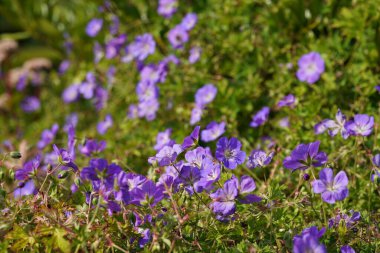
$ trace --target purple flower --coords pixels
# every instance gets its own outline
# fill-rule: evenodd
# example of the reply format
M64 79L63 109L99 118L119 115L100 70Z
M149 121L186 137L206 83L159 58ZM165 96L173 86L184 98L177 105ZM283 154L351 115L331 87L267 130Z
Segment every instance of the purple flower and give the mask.
M28 180L30 181L24 182L19 183L18 187L14 190L14 196L15 198L19 198L23 196L34 194L38 193L33 180Z
M80 146L79 148L81 153L89 157L93 155L93 154L97 154L103 151L106 147L106 141L98 141L94 139L88 139L90 140L86 140L85 144Z
M185 186L185 190L191 195L195 192L193 191L200 192L201 190L197 185L198 182L201 178L201 173L199 168L194 166L184 165L181 169L178 177L181 183Z
M91 37L95 37L101 29L103 24L103 20L102 19L98 19L94 18L95 19L90 20L86 27L86 31L87 35Z
M223 187L214 192L209 195L213 200L211 207L214 213L224 216L230 215L234 213L236 209L236 198L243 204L249 204L255 202L260 202L261 198L253 194L247 194L253 191L256 187L254 180L248 176L242 176L239 184L237 177L233 177L225 182ZM238 198L239 194L240 195L239 200Z
M132 105L129 105L127 116L130 119L134 119L138 117L138 106L134 104L130 104Z
M375 88L379 93L380 91L380 85L376 85L378 86L375 86Z
M163 147L167 146L171 146L176 143L175 142L175 141L171 139L170 138L172 130L170 129L166 129L165 131L161 132L158 133L156 139L156 144L154 147L154 149L158 151L162 149Z
M201 174L201 178L198 183L198 187L201 188L208 190L211 190L212 184L215 182L219 180L221 172L220 164L213 161L214 160L210 157L204 157L202 161L202 164L200 172Z
M320 144L320 140L312 143L298 145L292 152L290 156L286 157L283 162L283 166L288 169L292 169L292 172L298 169L305 170L311 166L317 167L321 166L327 162L327 157L326 153L322 152L318 152Z
M159 107L159 102L156 100L158 99L151 99L147 100L143 100L145 101L139 103L138 106L138 115L140 118L144 117L147 119L145 120L151 121L155 119L157 111L158 111Z
M218 123L214 121L210 123L207 126L205 130L202 130L201 135L201 140L205 142L208 142L213 141L219 138L225 131L225 122Z
M367 114L358 114L354 116L353 120L348 121L345 126L345 127L349 133L349 134L356 135L367 136L371 134L374 126L374 117L366 115Z
M322 194L322 199L328 203L333 204L337 201L340 201L344 199L348 196L348 189L347 187L348 183L348 179L345 172L341 171L333 178L333 170L329 168L325 168L319 172L320 180L314 180L312 183L314 193L318 194Z
M188 60L190 64L193 64L197 62L200 58L202 51L203 50L199 47L194 47L190 49L189 56Z
M255 128L264 124L268 119L269 114L270 112L270 108L268 107L264 107L254 115L252 116L252 120L250 124L250 126Z
M60 63L59 67L58 72L61 76L62 75L65 73L66 73L66 72L70 66L70 61L68 60L64 60Z
M24 112L29 113L39 110L41 106L40 101L37 97L33 96L28 96L30 97L26 97L21 103L21 107Z
M180 24L186 31L188 31L192 30L197 22L197 15L194 13L188 13L182 20Z
M53 148L54 150L56 155L57 155L59 163L66 167L72 168L74 171L78 171L78 167L77 166L74 162L74 160L70 153L68 152L64 149L59 149L54 143Z
M156 186L156 184L150 180L146 180L142 185L141 188L134 188L130 193L132 199L131 202L132 204L141 205L146 205L146 204L152 207L154 206L165 197L163 192L164 188L163 186Z
M111 59L115 57L119 54L120 50L127 39L127 36L124 34L122 34L117 37L110 39L106 44L105 50L105 54L107 59Z
M290 124L290 120L288 116L286 117L281 118L278 122L278 126L282 128L289 128Z
M203 113L203 111L202 107L201 107L197 105L192 109L190 123L190 125L193 125L200 121Z
M313 226L304 230L303 231L300 235L296 235L293 239L293 253L303 253L307 252L314 253L327 253L327 251L325 246L319 242L319 238L325 233L325 229L323 227L319 232L317 227Z
M134 58L140 61L144 61L147 57L155 52L155 48L156 44L152 35L148 33L145 34L141 35L140 35L136 37L134 42L129 45L127 49L127 52L131 53Z
M96 63L97 63L102 59L103 55L104 55L102 46L97 42L95 42L93 47L94 61Z
M340 250L341 250L341 253L355 253L355 250L348 245L344 245L346 246L342 246Z
M321 134L327 130L328 129L326 125L325 126L325 122L329 119L326 119L318 123L314 126L314 132L316 135Z
M342 137L345 139L347 139L349 137L349 133L346 128L345 126L346 124L346 117L345 115L341 113L340 109L338 109L338 111L336 114L335 121L330 119L324 120L323 123L326 128L330 130L328 130L329 135L333 137L334 136L339 133L341 133Z
M103 135L107 132L108 128L110 128L113 124L112 116L108 114L107 116L106 114L105 120L98 123L97 126L97 130L99 134Z
M46 129L41 133L41 137L38 143L37 142L37 147L40 149L42 149L46 147L47 145L51 144L55 137L57 133L59 128L58 124L54 124L51 129Z
M303 82L307 82L308 84L312 84L319 80L321 75L324 71L325 70L324 61L319 53L315 52L311 52L309 53L304 55L299 59L298 64L297 78L301 81Z
M95 94L93 102L97 111L98 111L105 107L105 105L108 99L108 91L102 87L101 86L97 86L95 90Z
M161 166L167 166L175 162L175 161L177 157L182 151L182 149L180 145L176 144L172 146L174 147L167 146L163 147L156 155L153 160L158 162L158 165Z
M344 213L340 213L336 216L330 219L329 218L328 224L329 222L329 228L335 227L339 227L342 223L342 220L347 228L350 228L354 226L356 222L360 220L361 219L361 215L360 212L356 212L352 210L350 210L350 215L348 215Z
M94 73L90 72L89 71L86 75L86 80L82 83L81 83L79 87L79 91L83 96L85 99L89 99L93 98L95 92L96 86L97 88L96 79Z
M186 137L185 138L182 144L182 149L184 150L192 147L196 145L197 145L199 138L200 126L196 126L190 135Z
M217 88L212 84L207 84L205 85L199 89L197 91L195 95L195 102L199 107L203 107L213 101L217 93Z
M112 18L112 23L109 28L111 34L113 35L117 34L119 29L120 21L118 17L119 16L113 15Z
M62 100L66 103L71 103L75 101L79 98L79 94L80 84L72 84L63 91L62 96Z
M158 14L166 18L171 18L173 14L177 11L178 5L178 4L177 0L159 0L158 10Z
M174 49L179 49L183 48L183 45L189 40L189 36L187 31L180 25L178 25L169 31L169 32L167 36L170 43Z
M271 153L267 155L264 151L260 150L253 150L248 158L247 165L248 168L252 169L258 167L264 167L264 166L269 164L271 161L273 157L273 153Z
M24 181L24 182L29 180L32 176L36 174L38 169L40 166L40 157L38 156L31 160L27 161L23 166L21 169L15 171L15 179L17 180Z
M84 180L89 180L92 182L94 190L98 191L103 185L106 190L113 190L114 182L118 175L122 170L120 167L113 163L108 165L107 160L98 158L99 159L91 159L88 167L83 168L80 173L80 177Z
M217 159L223 163L226 168L230 169L234 169L240 164L244 163L245 157L246 156L245 152L241 151L241 144L239 140L233 137L230 140L226 137L222 137L222 138L218 140L216 147L216 153L215 155Z
M380 154L376 154L373 158L372 161L374 165L378 168L380 168Z
M277 107L282 108L280 107L289 106L293 106L295 102L295 96L293 94L289 94L285 96L277 103Z

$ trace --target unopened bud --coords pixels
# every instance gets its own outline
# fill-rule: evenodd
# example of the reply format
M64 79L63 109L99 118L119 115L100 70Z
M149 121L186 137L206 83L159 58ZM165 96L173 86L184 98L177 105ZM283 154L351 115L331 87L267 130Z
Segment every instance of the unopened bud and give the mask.
M306 173L303 175L303 179L306 181L308 181L310 179L310 175Z
M63 179L67 177L69 174L69 172L67 171L62 171L58 174L58 178L60 179Z
M16 151L14 151L10 152L10 154L11 158L16 159L20 159L22 156L20 152Z

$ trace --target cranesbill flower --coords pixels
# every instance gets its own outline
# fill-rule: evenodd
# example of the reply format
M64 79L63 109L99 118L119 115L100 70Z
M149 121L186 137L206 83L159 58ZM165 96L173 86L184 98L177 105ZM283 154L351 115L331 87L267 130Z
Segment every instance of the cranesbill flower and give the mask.
M178 25L169 31L169 32L167 36L170 43L174 49L179 49L183 48L183 46L189 39L189 35L187 31L180 25Z
M288 116L281 118L278 122L278 126L282 128L289 128L290 124L290 120Z
M341 253L355 253L355 250L348 245L344 245L346 246L342 246L340 250L341 250Z
M329 119L325 119L320 122L316 124L315 123L314 129L314 133L317 135L321 134L327 130L328 129L326 125L325 126L325 122Z
M188 13L182 20L180 24L186 31L189 31L194 28L194 27L197 22L197 14L193 13Z
M226 137L222 137L222 138L218 140L216 147L216 153L215 155L217 159L223 163L226 168L230 169L234 169L240 164L244 163L245 157L246 156L245 152L241 151L241 142L237 139L233 137L230 140Z
M184 165L181 169L178 178L183 185L185 186L185 190L191 195L195 192L193 191L199 192L200 190L197 185L198 182L201 178L200 170L199 168L194 166Z
M207 125L205 130L202 130L201 135L201 140L205 142L209 142L215 140L221 136L225 131L225 122L218 123L214 121Z
M325 127L329 129L328 132L330 136L334 136L339 133L341 133L342 137L345 139L347 139L349 137L349 133L346 128L345 126L346 124L346 117L338 108L338 112L336 114L335 121L330 119L324 120L323 123Z
M53 148L60 164L61 164L65 167L67 167L71 168L75 171L79 170L78 169L78 167L74 162L74 160L70 153L68 152L64 149L60 149L54 144L53 143Z
M358 114L354 116L354 118L346 123L345 127L349 133L349 134L356 135L367 136L371 134L374 126L374 118L375 117L364 114Z
M295 96L293 94L289 94L285 96L277 103L277 107L282 108L280 107L289 106L293 106L295 102Z
M273 152L268 154L268 156L264 151L260 150L253 150L248 158L247 165L247 167L251 169L253 168L260 167L264 167L264 166L269 164L271 161L273 157Z
M86 75L86 80L80 84L79 88L79 92L82 94L85 99L89 99L93 98L95 91L96 87L97 87L95 74L91 72L88 72Z
M173 14L177 11L178 5L178 1L176 0L159 0L158 7L158 14L166 18L171 18Z
M31 178L31 180L24 182L20 182L18 186L14 191L14 197L16 198L20 198L18 197L34 194L36 194L38 190L36 188L33 180Z
M51 129L46 129L41 133L41 137L38 143L37 142L37 147L40 149L42 149L46 147L47 145L51 144L55 137L57 133L59 128L58 124L54 124Z
M122 34L117 37L111 39L106 43L105 50L105 55L107 59L111 59L117 56L119 53L122 47L126 41L127 40L127 36L126 34Z
M131 192L130 190L130 195L132 199L131 202L132 204L141 205L146 205L146 204L152 207L154 206L160 201L164 198L164 187L162 186L156 186L156 184L150 180L146 180L142 185L141 188L134 188Z
M72 84L65 89L62 94L62 100L66 103L70 103L74 102L79 98L79 94L80 90L79 91L80 85L81 84Z
M203 113L203 108L197 105L195 105L195 106L192 110L191 114L190 125L193 125L200 121Z
M155 52L155 48L156 44L152 35L148 33L137 36L135 39L126 49L127 53L129 53L136 59L140 61L144 61L147 57Z
M219 180L221 172L220 164L216 162L215 163L211 157L204 157L202 161L202 164L200 172L201 174L201 178L198 183L198 187L203 189L210 190L211 190L213 183L214 183Z
M94 98L93 103L97 111L99 111L103 108L104 108L106 103L108 99L108 91L104 88L100 86L97 86L95 90L95 94Z
M99 63L99 62L103 57L104 55L102 46L97 42L95 42L93 48L94 61L95 63Z
M348 183L348 179L346 174L344 171L340 171L334 178L332 169L328 168L325 168L319 172L320 180L314 180L312 183L314 193L321 194L324 201L333 205L336 201L340 201L344 199L348 196L348 189L347 187Z
M350 215L348 215L344 213L340 213L334 217L330 219L329 218L328 225L329 223L329 228L334 227L338 227L342 224L342 220L343 221L346 228L350 228L354 226L358 220L359 221L361 219L361 215L360 212L356 212L352 210L350 210Z
M314 253L327 253L327 251L325 246L319 242L319 238L325 233L325 229L323 227L319 232L317 227L313 226L304 230L301 234L297 235L293 238L293 253L303 253L307 252Z
M283 162L284 167L292 170L292 172L298 169L305 170L311 166L317 167L321 166L327 162L327 157L326 153L322 152L318 152L320 144L320 140L312 143L298 145L292 152L290 156L286 157Z
M154 149L158 151L164 147L165 146L171 146L176 143L175 142L175 141L170 138L172 130L170 129L166 129L165 131L161 132L158 133L156 139L156 144L154 147Z
M198 89L195 95L195 102L198 106L203 107L213 101L217 93L217 88L212 84L207 84L202 87Z
M199 47L195 47L191 48L189 52L189 56L188 60L190 64L194 64L195 63L199 60L202 52L202 49Z
M319 80L321 75L324 71L325 70L324 61L319 53L315 52L311 52L309 53L304 55L299 59L298 64L298 70L296 74L298 79L303 82L307 82L308 84L312 84Z
M102 19L98 19L94 18L95 19L90 20L86 27L86 31L87 35L91 37L95 37L99 32L101 29L103 24L103 20Z
M110 115L106 115L105 120L98 123L97 126L97 130L99 134L104 135L107 131L113 124L112 116Z
M93 183L94 190L98 191L103 184L108 191L113 189L115 179L122 170L119 166L113 163L109 165L106 159L95 158L90 160L89 166L82 169L80 173L80 177L84 180L89 180Z
M255 115L252 116L252 120L250 124L250 126L255 128L260 126L264 124L268 119L269 114L270 112L270 108L268 107L263 107L262 109L258 111Z
M60 64L58 70L58 72L61 76L62 75L69 69L70 65L70 61L68 60L63 60Z
M159 103L157 99L150 99L148 100L144 100L144 101L139 103L138 106L138 115L140 118L144 117L147 119L145 120L151 121L155 119L156 118L156 114L159 108Z
M372 159L373 164L378 168L380 168L380 154L376 154Z
M185 138L182 144L182 149L184 150L190 148L194 146L198 143L199 138L200 126L196 126L190 135L186 137Z
M176 144L175 143L172 147L168 146L163 147L156 155L153 159L150 159L150 161L157 161L159 166L167 166L175 162L175 161L177 157L182 151L182 149L180 145Z
M89 157L93 155L93 154L97 154L103 151L106 147L106 141L98 141L94 139L89 139L87 140L86 140L84 145L79 146L79 149L81 153Z
M39 156L38 156L33 159L26 162L21 169L15 171L15 179L17 180L24 181L24 182L29 180L32 176L36 174L41 162Z
M248 176L242 176L240 182L235 176L225 182L223 187L214 192L209 195L213 200L211 206L214 212L219 215L226 216L230 215L234 213L236 208L236 200L238 200L244 204L249 204L255 202L260 202L261 198L253 194L247 194L253 191L256 187L254 180Z
M28 96L30 97L26 97L21 103L21 107L24 112L29 113L39 110L41 106L40 100L36 97L34 96Z

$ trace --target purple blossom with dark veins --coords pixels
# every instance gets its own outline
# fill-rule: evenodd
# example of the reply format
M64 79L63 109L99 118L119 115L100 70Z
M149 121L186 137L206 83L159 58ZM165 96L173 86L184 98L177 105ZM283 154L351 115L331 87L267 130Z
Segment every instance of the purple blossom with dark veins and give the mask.
M87 140L86 140L84 145L79 146L79 149L81 153L89 157L90 157L94 154L98 154L103 151L106 147L106 141L98 141L94 139L89 139Z
M156 155L156 156L149 160L152 161L150 162L157 161L159 166L166 166L170 165L175 162L177 157L182 151L182 149L180 145L176 144L175 143L172 147L168 146L163 147Z
M94 190L98 191L103 184L105 188L108 191L113 189L115 179L122 170L119 166L113 163L112 164L108 164L107 160L99 158L95 158L90 160L88 167L83 168L80 174L81 179L85 180L89 180L92 182Z
M112 128L113 123L112 116L108 114L107 116L106 114L105 120L98 123L97 126L97 130L99 134L104 135L111 126Z
M194 166L184 165L181 169L178 177L185 187L185 189L191 196L196 190L196 192L200 192L200 190L198 186L197 185L198 182L201 178L201 173L199 168Z
M156 44L152 35L148 33L147 33L140 35L135 38L134 42L131 43L126 49L127 54L130 53L133 57L134 58L140 61L141 61L145 60L148 56L154 53L155 51Z
M59 129L59 128L58 124L54 124L51 129L46 129L41 133L41 137L38 143L37 142L37 147L40 149L42 149L46 147L47 145L51 144L55 137Z
M269 164L271 161L273 157L273 152L268 154L261 150L253 150L248 158L248 160L246 164L248 168L253 169L253 168L262 167Z
M196 145L197 145L199 138L200 126L196 126L190 135L184 138L184 140L182 144L182 149L184 150L192 147Z
M239 165L243 163L244 163L246 155L245 152L241 151L241 142L237 139L233 137L230 140L226 137L222 137L222 138L218 140L216 147L216 151L215 155L218 160L222 162L225 167L229 169L234 169Z
M103 24L103 20L101 19L93 18L95 19L90 20L86 27L86 31L87 35L91 37L95 37L99 32L101 29Z
M222 135L224 134L225 130L225 122L218 123L214 121L213 121L206 126L206 129L202 130L201 135L201 140L205 142L208 142L213 141L217 139Z
M38 190L36 188L33 180L31 178L31 180L24 182L20 182L17 187L14 191L14 198L19 198L23 196L35 194L37 194Z
M332 218L328 220L329 228L335 227L339 227L341 223L341 221L344 221L345 226L350 229L351 228L361 219L361 215L360 212L356 212L352 210L349 211L350 215L345 214L340 212L339 214Z
M187 31L180 25L178 25L169 31L169 32L167 36L170 43L174 49L182 49L184 45L189 39L189 35Z
M270 112L270 108L268 107L263 107L262 109L258 111L255 115L252 116L252 120L250 124L250 126L255 128L260 126L264 124L268 119L269 114Z
M186 165L190 165L196 167L201 168L204 160L207 157L211 157L207 150L202 147L197 147L197 148L187 151L185 155Z
M119 53L122 47L126 41L127 40L127 36L126 34L122 34L117 37L111 39L106 43L105 50L105 55L107 59L111 59L119 55Z
M34 112L40 109L41 105L40 101L37 97L33 96L27 96L21 103L21 107L24 112L29 113Z
M346 121L345 127L347 130L349 134L357 136L359 135L363 136L367 136L371 134L374 126L374 118L375 117L364 114L356 114L353 119L347 122Z
M283 166L288 169L292 169L292 172L298 169L301 170L305 170L311 166L317 167L321 166L327 162L327 157L326 153L322 152L318 152L320 144L320 140L312 143L298 145L292 152L290 156L286 157L283 162Z
M138 106L138 115L140 118L144 117L147 119L145 120L151 121L155 119L156 118L156 114L159 108L159 103L157 99L150 99L148 100L144 100L144 101L139 103Z
M312 84L316 82L320 79L321 74L325 71L325 68L324 61L319 53L315 52L311 52L309 53L304 55L299 59L298 64L298 70L296 74L298 79L303 82L307 82L308 84Z
M325 126L325 122L329 119L325 119L315 125L314 128L314 132L316 135L321 134L327 130L328 129L326 125Z
M293 94L289 94L285 96L277 103L277 107L280 108L286 106L293 106L295 102L295 96Z
M336 114L335 120L328 119L324 121L323 122L324 125L328 130L329 135L333 137L339 133L341 133L342 137L345 139L347 139L349 137L349 133L346 128L345 126L346 124L346 117L338 108L338 112Z
M210 191L213 187L214 183L219 180L221 172L220 164L216 162L213 161L212 157L204 157L202 161L202 164L200 172L201 174L201 179L199 180L198 185L199 189L205 189L206 191Z
M313 253L327 253L326 247L322 244L319 241L320 237L322 237L325 232L325 228L322 228L319 232L317 227L313 226L302 231L302 233L293 237L293 253L304 253L308 252Z
M171 18L173 14L177 11L178 5L178 1L176 0L159 0L158 7L158 14L166 18Z
M75 171L78 171L78 167L74 162L74 160L70 153L68 152L64 149L60 149L54 144L53 143L53 148L57 157L58 157L59 164L61 164L65 167L67 167L71 168Z
M337 201L341 201L347 197L349 192L347 187L348 183L348 179L346 174L344 171L340 171L334 178L332 169L328 168L324 168L324 169L320 171L319 175L320 179L312 182L313 191L317 194L322 194L322 200L330 204L334 204Z
M22 168L15 171L15 179L21 181L28 181L32 176L36 174L40 166L41 160L40 156L36 156L34 159L30 160L25 163L24 164Z
M150 180L146 180L142 185L141 188L135 188L131 191L130 192L131 199L131 203L137 205L148 205L151 207L155 206L156 204L164 198L164 187L162 186L156 186L156 184Z

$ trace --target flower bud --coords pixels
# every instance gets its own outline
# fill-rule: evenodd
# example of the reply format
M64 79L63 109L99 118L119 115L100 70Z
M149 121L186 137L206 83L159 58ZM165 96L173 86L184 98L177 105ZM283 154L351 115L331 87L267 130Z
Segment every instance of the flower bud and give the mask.
M62 171L58 174L58 178L61 179L65 179L69 174L69 172L67 171Z
M306 181L308 181L310 179L310 175L306 173L303 175L303 179Z
M14 151L10 152L10 154L11 158L16 159L20 159L22 156L20 152L16 151Z

